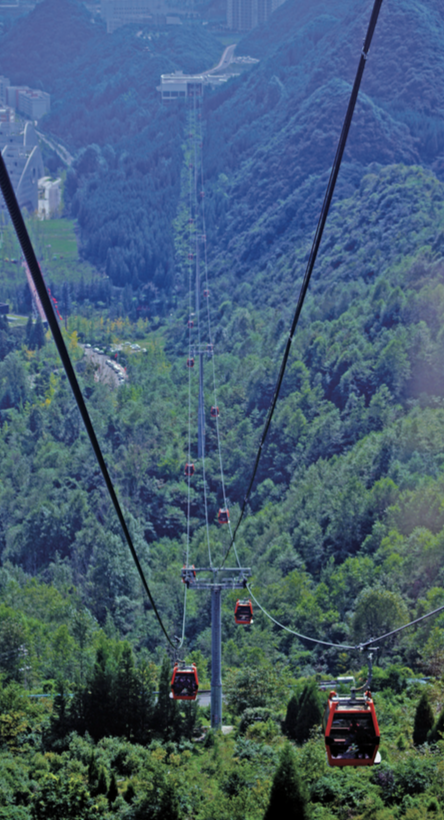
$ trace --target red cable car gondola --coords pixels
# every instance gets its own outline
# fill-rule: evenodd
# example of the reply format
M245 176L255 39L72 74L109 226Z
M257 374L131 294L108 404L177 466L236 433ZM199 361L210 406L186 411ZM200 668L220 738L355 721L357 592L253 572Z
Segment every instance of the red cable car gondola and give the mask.
M208 298L210 294L210 293L209 289L205 289L203 292L203 296L206 298Z
M219 415L219 410L218 406L212 406L210 410L210 417L216 419Z
M182 582L188 585L196 579L196 575L195 566L187 567L184 564L182 571Z
M380 733L374 705L370 691L366 692L363 697L356 697L353 689L350 697L339 697L335 691L330 692L324 717L325 742L328 762L330 766L369 766L380 762L380 756L378 750L380 739Z
M192 261L194 257L192 253L189 253L188 256L188 260L191 261Z
M185 466L185 476L190 477L194 476L195 468L193 463L186 463Z
M234 613L235 623L241 625L249 625L253 623L253 610L251 600L237 600Z
M196 665L194 663L190 665L181 665L176 663L174 667L171 682L172 698L176 700L196 700L199 684Z
M194 366L194 358L188 358L186 363L188 368L193 368Z
M194 323L193 319L190 318L188 321L188 328L192 329L194 327Z
M210 358L213 354L213 345L212 343L208 343L207 346L207 354Z
M221 508L220 510L219 508L218 518L218 522L221 524L228 524L230 516L228 508Z

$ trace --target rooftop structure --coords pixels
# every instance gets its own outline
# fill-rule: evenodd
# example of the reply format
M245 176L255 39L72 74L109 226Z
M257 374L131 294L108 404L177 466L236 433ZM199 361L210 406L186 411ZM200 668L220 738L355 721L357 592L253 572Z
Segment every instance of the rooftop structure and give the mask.
M204 85L218 86L227 81L228 77L225 75L215 75L207 73L199 75L185 75L180 70L172 74L161 75L161 85L157 88L161 93L162 100L168 100L180 98L197 97L202 97Z
M50 177L43 177L38 180L38 215L40 219L49 219L55 217L59 212L61 201L61 179L52 180Z

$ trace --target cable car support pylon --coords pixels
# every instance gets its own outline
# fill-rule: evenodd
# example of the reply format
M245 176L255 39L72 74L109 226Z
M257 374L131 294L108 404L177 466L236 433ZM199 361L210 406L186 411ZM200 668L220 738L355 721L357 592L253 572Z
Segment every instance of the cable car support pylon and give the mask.
M221 668L222 664L221 623L221 593L225 590L238 590L245 589L247 585L247 578L251 576L251 568L236 567L232 568L225 567L222 571L214 567L193 567L193 573L188 572L186 568L182 569L182 579L190 589L197 591L211 590L211 616L212 638L211 667L211 728L220 729L222 725L222 685ZM201 580L196 577L198 573L206 576Z

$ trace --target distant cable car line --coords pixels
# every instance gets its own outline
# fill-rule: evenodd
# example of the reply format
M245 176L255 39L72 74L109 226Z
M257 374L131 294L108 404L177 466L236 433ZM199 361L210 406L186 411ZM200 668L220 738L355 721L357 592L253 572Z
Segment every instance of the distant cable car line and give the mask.
M237 532L242 521L253 486L261 455L277 403L293 340L308 288L318 253L337 180L358 95L367 58L383 0L375 0L367 32L362 49L359 63L341 133L324 199L303 281L280 369L274 393L267 416L249 484L233 534L232 539L221 563L222 568L234 543Z

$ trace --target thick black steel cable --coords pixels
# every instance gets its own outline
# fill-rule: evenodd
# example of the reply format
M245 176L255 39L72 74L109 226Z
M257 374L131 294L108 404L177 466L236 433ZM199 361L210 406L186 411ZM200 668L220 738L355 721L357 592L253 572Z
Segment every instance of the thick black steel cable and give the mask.
M438 614L444 611L444 606L441 606L389 632L377 637L372 638L355 645L337 644L310 637L297 632L277 621L260 603L252 591L250 583L246 587L251 597L259 608L267 618L280 628L292 634L302 640L308 641L316 644L333 648L348 650L357 650L364 651L372 648L375 644L387 639Z
M143 585L155 614L165 636L171 646L175 649L175 645L169 636L158 611L134 546L99 444L87 409L61 332L28 233L3 158L0 153L0 187L24 255L32 277L68 379L98 463L128 545Z
M375 0L371 16L345 118L330 176L308 262L301 288L296 309L287 342L273 398L267 416L248 488L242 506L240 515L235 527L232 538L221 565L223 567L236 537L237 532L242 521L255 479L263 448L277 403L295 332L302 309L319 249L336 184L357 99L368 54L383 0Z
M370 639L360 644L357 648L364 650L372 647L376 643L380 642L389 638L412 626L413 626L431 617L433 617L444 611L444 606L440 606L434 610L407 623L378 637Z

